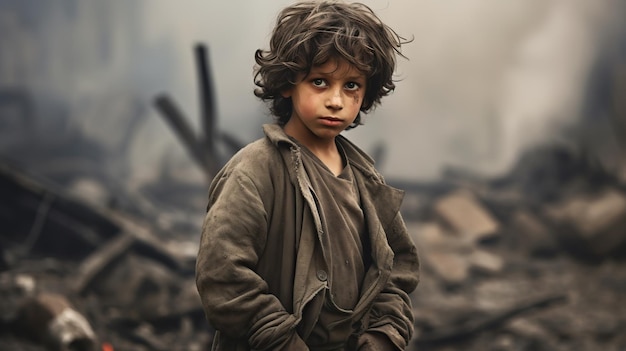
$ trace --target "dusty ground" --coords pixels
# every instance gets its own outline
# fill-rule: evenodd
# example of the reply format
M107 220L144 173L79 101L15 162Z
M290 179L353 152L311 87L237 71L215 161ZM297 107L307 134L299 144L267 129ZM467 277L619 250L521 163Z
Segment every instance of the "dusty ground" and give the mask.
M526 350L530 351L553 350L607 350L626 350L626 262L622 259L607 259L598 263L583 262L566 253L560 253L550 258L532 258L523 252L501 244L488 248L506 258L503 272L495 276L475 274L461 285L452 288L443 286L438 278L426 267L423 271L423 279L413 297L418 330L415 340L420 346L413 344L411 350L437 351L460 350ZM514 307L541 301L546 304L516 312ZM436 336L441 336L442 342L426 342ZM495 315L503 318L488 323ZM447 338L444 331L450 331Z
M626 350L626 262L622 259L608 259L598 263L584 262L564 252L549 258L531 258L525 253L500 242L487 244L484 249L503 256L505 264L502 272L495 275L474 271L464 283L453 286L442 282L427 265L423 266L421 282L413 297L416 318L416 335L408 350L438 351L459 350L524 350L611 351ZM81 312L88 316L101 337L116 346L115 350L205 350L210 337L209 328L198 315L191 315L160 325L141 322L119 306L110 306L110 299L94 296L87 298L76 297L73 301ZM3 281L16 276L30 276L36 280L40 290L61 291L74 272L76 265L56 259L34 258L24 261L19 268L1 273ZM0 350L44 351L43 347L4 331L0 336ZM4 284L2 309L3 315L15 309L15 300L11 300L10 286ZM192 276L182 276L180 282L192 283Z

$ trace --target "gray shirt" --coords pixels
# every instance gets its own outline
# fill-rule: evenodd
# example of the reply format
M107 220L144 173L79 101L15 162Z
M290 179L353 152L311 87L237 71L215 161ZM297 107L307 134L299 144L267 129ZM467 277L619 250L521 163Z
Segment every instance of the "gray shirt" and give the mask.
M360 296L363 279L368 265L364 258L370 256L368 240L363 233L367 233L357 185L354 180L352 168L347 162L342 150L340 149L345 166L341 173L337 177L311 152L302 146L303 153L302 161L311 183L324 219L325 232L328 233L330 258L329 288L326 293L326 300L316 325L307 342L312 349L319 350L331 350L341 346L353 332L351 324L352 309L356 306Z

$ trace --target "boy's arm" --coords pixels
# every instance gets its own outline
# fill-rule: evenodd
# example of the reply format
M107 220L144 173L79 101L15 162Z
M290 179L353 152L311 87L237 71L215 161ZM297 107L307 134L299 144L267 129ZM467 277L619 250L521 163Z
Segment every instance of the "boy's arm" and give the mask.
M288 313L276 296L269 294L267 284L254 270L260 255L264 248L267 232L267 215L257 187L247 175L238 173L220 178L210 192L209 207L204 221L199 251L196 266L196 282L207 318L211 324L225 336L236 339L246 340L252 349L273 350L281 350L288 346L292 350L309 350L295 331L296 322L294 316Z
M417 250L410 237L400 213L398 213L393 221L391 228L387 236L388 242L394 252L394 261L391 275L388 283L375 300L370 311L368 328L359 340L360 350L404 350L412 336L414 328L414 318L409 294L416 288L419 281L419 271L420 265ZM386 341L388 345L380 345ZM380 338L381 334L387 337Z

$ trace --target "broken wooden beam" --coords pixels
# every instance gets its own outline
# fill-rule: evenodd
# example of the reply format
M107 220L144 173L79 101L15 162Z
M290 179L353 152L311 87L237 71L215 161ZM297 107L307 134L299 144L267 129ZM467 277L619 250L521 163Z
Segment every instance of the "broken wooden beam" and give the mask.
M6 163L0 163L0 189L7 198L13 201L6 203L0 203L0 218L7 229L3 235L19 247L17 255L45 251L48 255L82 259L89 252L116 234L119 228L105 218L98 209L88 206L59 188L29 175L23 171Z
M201 142L205 153L212 156L208 160L209 162L216 161L215 136L216 105L215 100L215 96L207 46L202 44L197 44L195 47L196 64L198 73L198 84L200 88L199 96L200 104L200 116L203 135ZM210 169L214 170L218 165L210 165Z
M164 118L172 128L190 154L192 158L201 168L206 174L210 178L214 175L214 171L211 169L211 165L198 137L196 135L180 110L169 96L162 94L155 99L155 105L159 110Z
M110 240L95 251L91 253L89 257L82 261L78 269L77 277L74 279L73 290L78 294L84 294L91 286L94 280L98 278L114 261L130 250L131 247L135 241L134 237L125 233L123 233Z
M439 330L433 330L416 338L415 344L420 347L450 344L463 341L487 330L493 330L512 318L539 309L543 309L567 302L567 296L562 294L558 294L538 298L534 300L524 301L507 309L493 313L481 318L475 318L476 312L471 312L472 316L458 319L468 321L460 325L454 325L443 328Z

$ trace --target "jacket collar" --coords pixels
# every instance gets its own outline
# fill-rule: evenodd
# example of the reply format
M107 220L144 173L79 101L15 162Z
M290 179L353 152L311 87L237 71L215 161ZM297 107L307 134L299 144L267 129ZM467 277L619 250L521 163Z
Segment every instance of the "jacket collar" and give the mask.
M374 160L358 147L340 134L338 141L343 147L352 166L356 167L360 172L357 176L358 180L367 192L371 194L372 200L371 206L377 212L380 219L384 224L389 224L399 210L404 196L404 191L396 189L386 184L382 176L378 173L374 167ZM291 156L284 156L290 159L292 163L294 172L290 172L293 181L299 184L304 194L308 193L305 189L309 188L308 178L304 173L300 165L301 160L300 151L300 146L291 139L278 124L265 124L263 127L265 133L269 140L278 148L287 151L283 154Z
M374 165L375 161L367 154L357 146L342 135L337 136L338 143L342 146L349 159L351 164L359 169L366 176L379 182L383 181L379 173L375 170ZM300 146L291 140L282 127L276 124L264 124L263 129L265 134L273 144L280 148L281 145L286 146L293 150L300 151Z

